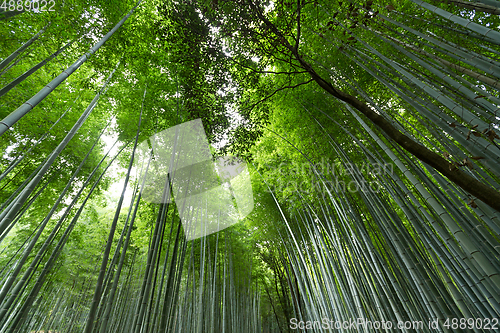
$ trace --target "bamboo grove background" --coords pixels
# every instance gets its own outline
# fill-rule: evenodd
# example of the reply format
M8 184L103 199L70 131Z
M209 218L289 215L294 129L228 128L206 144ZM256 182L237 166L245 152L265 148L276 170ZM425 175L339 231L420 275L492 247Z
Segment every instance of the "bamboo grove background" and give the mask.
M500 316L500 214L494 196L487 204L448 176L457 171L466 176L483 185L500 196L500 151L499 147L500 3L494 0L409 1L194 1L166 2L145 0L135 3L128 1L56 1L55 11L35 12L5 9L0 12L0 164L0 332L290 332L291 319L320 322L323 318L335 321L357 320L425 323L422 328L341 327L342 332L400 331L405 332L490 332L478 324ZM186 241L175 203L151 204L142 199L140 178L134 165L138 143L165 129L201 117L215 155L234 154L246 159L251 173L255 210L238 225L193 241ZM403 144L412 141L446 161L445 169L438 170ZM316 326L307 331L330 332L328 328ZM437 318L440 325L431 328L426 324ZM453 318L462 319L456 326L447 325Z

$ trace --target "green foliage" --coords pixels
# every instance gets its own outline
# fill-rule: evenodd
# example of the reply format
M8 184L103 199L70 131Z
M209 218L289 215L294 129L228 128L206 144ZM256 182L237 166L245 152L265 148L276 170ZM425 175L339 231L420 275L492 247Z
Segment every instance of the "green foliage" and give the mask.
M383 131L327 92L310 70L333 88L356 97L421 145L444 156L485 183L498 186L499 179L496 105L499 101L498 91L415 50L419 49L497 81L499 48L481 36L461 34L465 29L407 1L219 1L215 0L143 1L134 14L84 65L1 137L0 171L26 153L25 157L0 183L1 212L19 187L45 161L87 107L115 66L117 71L93 112L33 192L43 189L0 243L0 276L3 282L25 246L107 123L111 124L89 157L23 267L23 274L71 201L116 138L120 149L135 138L141 112L140 142L161 131L190 120L201 118L214 156L234 154L248 161L255 208L243 221L217 233L187 243L175 202L163 205L140 201L136 214L130 192L141 182L133 177L119 217L103 288L103 300L98 306L95 328L104 322L104 312L113 308L112 328L147 327L154 332L181 326L184 332L235 331L252 331L287 332L291 318L321 316L339 317L393 318L396 312L406 319L419 319L428 314L478 317L485 313L498 314L498 275L498 214L483 206L395 144ZM74 38L73 45L0 99L0 118L5 118L86 52L135 5L134 1L64 1L56 2L56 12L22 13L0 25L0 55L3 59L51 22L36 42L14 60L15 65L0 72L0 86L4 86ZM83 330L118 197L112 187L126 176L121 170L129 164L133 144L127 145L90 198L35 300L32 312L46 314L58 329ZM15 307L8 307L14 323L29 293L37 290L37 278L90 189L88 185L53 240ZM500 24L498 16L469 11L442 2L439 7L493 29ZM430 41L431 35L471 56L469 63ZM118 263L125 242L118 243L122 232L125 238L132 219L133 225L121 272ZM460 90L429 69L431 65L460 81ZM491 72L480 69L474 52L490 60ZM116 154L115 148L88 184L92 184ZM358 187L365 183L378 185L378 191L361 191ZM427 61L428 67L405 54L398 46ZM450 105L430 95L430 91L450 98ZM115 299L109 299L115 275L118 282ZM35 319L44 329L52 329L50 320ZM481 127L477 128L465 118L464 111ZM0 318L0 327L15 328ZM66 311L57 311L58 298ZM408 27L425 35L413 35Z

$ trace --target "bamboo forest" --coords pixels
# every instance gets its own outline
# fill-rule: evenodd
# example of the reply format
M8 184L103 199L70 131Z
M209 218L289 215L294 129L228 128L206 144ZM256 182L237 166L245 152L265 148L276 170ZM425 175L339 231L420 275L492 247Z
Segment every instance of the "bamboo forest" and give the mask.
M447 332L500 332L500 0L0 0L0 333L130 333Z

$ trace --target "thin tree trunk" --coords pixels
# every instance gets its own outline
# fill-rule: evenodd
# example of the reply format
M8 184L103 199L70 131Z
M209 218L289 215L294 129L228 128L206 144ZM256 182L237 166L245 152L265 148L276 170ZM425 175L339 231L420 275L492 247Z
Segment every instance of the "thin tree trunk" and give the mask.
M500 8L500 2L495 0L472 0L473 2L482 4L495 7Z
M46 97L60 84L75 71L92 55L114 34L133 13L137 7L138 7L142 0L139 0L136 6L110 31L84 55L82 56L74 63L43 88L39 92L17 109L6 117L0 122L0 136L4 134L9 128L24 116Z
M18 331L17 327L25 320L30 308L41 289L48 273L51 271L52 267L59 256L69 236L76 224L86 204L104 175L115 160L121 153L128 144L125 144L115 156L111 160L95 182L70 223L53 251L50 257L45 264L33 288L27 297L25 302L17 312L8 332L11 333ZM76 202L90 181L95 172L97 172L99 166L104 161L104 157L99 164L93 171L91 175L89 176L70 206L66 210L65 215L69 214L69 210ZM24 277L27 281L27 276Z
M128 170L120 198L117 205L114 218L111 225L105 251L104 252L101 267L96 286L91 307L84 331L86 333L91 333L94 327L94 321L97 308L101 298L102 288L102 284L106 270L109 254L110 253L113 239L121 208L128 183L135 155L135 152L138 142L140 131L142 116L142 109L141 109L134 147L132 151L132 155L130 159Z
M474 155L481 155L481 152L477 149L475 145L471 143L472 149L465 144L467 142L465 134L457 132L458 127L452 128L449 123L440 119L437 115L442 113L440 109L430 102L425 101L387 76L391 69L378 62L375 63L385 71L379 71L375 72L376 68L372 71L360 62L355 59L351 58L355 62L396 94L402 98L417 111L413 114L425 127L430 126L422 121L426 117L432 121L438 126L443 129ZM449 142L447 151L458 160L464 160L467 156L451 142ZM497 164L493 161L483 160L480 162L487 169L496 174L498 174L495 168ZM495 181L481 169L477 169L483 178L490 180L490 184L495 184ZM436 138L439 138L440 142L444 145L448 138L440 135L437 132L433 131ZM387 81L379 75L386 77ZM433 112L429 112L428 108Z
M5 68L0 72L0 76L4 75L7 72L13 67L15 66L26 57L26 54L22 54L24 55L19 56L16 60Z
M452 46L448 42L444 42L420 32L405 25L380 14L381 18L414 34L439 47L438 49L435 46L429 45L428 46L459 61L463 61L471 66L479 69L500 79L500 70L497 62L471 51L464 51L459 48Z
M25 12L26 11L20 11L14 10L16 11L4 11L0 12L0 21L8 19L16 16Z
M467 99L470 103L470 109L476 110L476 112L480 112L489 122L483 122L480 120L476 120L475 122L487 127L494 121L494 114L497 108L486 100L482 99L477 100L477 95L439 70L435 68L427 62L414 55L399 45L394 43L392 38L388 36L386 38L379 33L373 30L371 30L376 36L392 46L416 62L421 66L426 69L451 86L451 87L447 89L453 92L460 91L464 96L460 98L464 100ZM461 111L462 118L468 123L472 124L474 120L475 114L469 112L472 118L468 120L463 115L464 111ZM492 113L490 115L481 109L477 109L474 104L479 104ZM417 49L416 47L412 47L412 49ZM448 92L444 94L450 93ZM434 95L434 97L438 100Z
M489 37L497 44L500 45L500 33L492 29L483 26L466 19L450 13L446 11L421 0L409 0L414 3L439 15L451 21L482 35Z
M408 17L412 19L417 19L428 24L430 24L445 30L450 31L454 33L459 33L466 36L469 36L476 39L494 44L495 44L495 42L489 38L471 31L463 30L458 29L452 26L448 26L424 19L422 17L410 15L402 12L394 11L394 13L395 13L402 16ZM497 51L492 51L495 52Z
M1 70L5 67L15 58L21 53L29 47L33 42L37 40L44 31L49 27L50 23L44 27L34 36L26 42L9 56L0 62L0 70Z
M453 63L433 54L428 53L422 49L416 47L399 41L396 39L390 38L410 48L414 51L422 54L430 58L438 61L444 65L461 73L468 75L473 78L482 82L495 89L500 90L500 82L496 80L484 75L477 72L464 67Z
M95 107L102 94L105 92L107 86L119 65L119 61L114 70L113 70L100 90L89 105L62 141L51 154L37 174L20 194L16 198L9 207L4 210L0 216L0 235L6 229L22 206L49 168L50 168L61 152L67 145L81 127Z
M450 62L442 58L429 54L423 50L417 50L421 53L427 55L432 58L440 62L446 66L450 68L460 72L480 81L486 84L495 89L500 90L500 82L496 80L491 78L459 65Z
M110 314L112 306L114 301L115 295L118 285L119 280L123 266L127 249L130 241L130 238L136 216L141 196L140 192L137 197L134 210L132 214L128 228L127 233L123 247L121 253L119 262L114 277L113 283L111 287L110 293L108 297L107 302L100 326L98 332L106 333ZM131 210L133 205L131 204Z
M66 114L66 113L70 111L72 107L80 97L82 95L80 94L75 100L71 106L67 109L63 113L58 119L47 131L47 132L42 135L22 156L18 156L15 160L10 163L6 170L1 173L3 174L0 174L0 181L6 177L20 162L24 160L24 159L35 147L48 136L50 132L59 122Z
M146 177L144 177L143 182L141 188L141 192L137 195L137 199L135 208L132 216L130 222L127 235L122 250L117 270L115 273L113 283L111 287L111 290L106 303L102 321L98 330L98 332L107 332L107 327L111 310L119 280L125 257L126 251L127 251L134 222L141 197L142 190ZM146 89L145 89L142 102L141 111L141 118L144 105L144 101L146 94ZM149 162L145 173L145 175L148 172ZM132 208L133 204L131 204L130 211ZM139 128L137 133L139 135ZM139 127L140 125L140 119L139 121Z
M458 7L473 10L477 12L483 12L492 14L496 15L500 15L500 8L498 7L488 5L480 3L472 3L467 1L459 0L430 0L437 5L442 3L451 4L452 4Z
M479 95L488 95L484 97L486 100L490 100L497 104L500 104L500 99L479 88L475 85L453 72L447 69L447 67L468 75L500 91L500 82L486 76L480 74L476 72L450 62L435 55L427 52L416 46L406 43L395 38L390 36L385 37L395 42L416 52L426 56L432 59L436 60L442 64L438 67L445 71L447 74L466 85L471 89L475 91ZM391 31L395 32L393 29L389 28ZM480 101L477 103L481 104L483 102ZM383 33L378 33L381 35Z
M19 291L22 286L16 286L15 291L13 291L6 302L2 303L7 294L22 268L27 259L48 222L55 212L67 192L73 184L73 181L79 173L93 150L99 141L102 135L109 124L101 131L101 133L91 148L69 180L66 186L60 194L49 213L46 216L38 228L38 231L24 250L23 257L16 263L16 267L4 284L0 292L0 304L2 304L2 308L0 310L0 317L1 319L16 297ZM40 250L42 254L48 246L52 239L50 236ZM29 268L26 272L30 272Z
M54 58L56 57L65 50L72 44L75 42L71 41L48 57L34 66L30 69L21 75L5 86L1 89L0 90L0 97L4 95L23 81L28 77L39 69Z
M320 87L333 96L347 103L355 108L368 118L391 138L407 151L417 158L435 168L449 179L462 188L498 211L500 211L500 193L493 188L484 184L473 177L458 169L445 159L427 148L416 142L396 129L388 120L376 113L366 104L354 97L338 89L318 75L314 69L302 58L297 49L290 44L279 30L251 3L251 6L257 15L280 40L283 44L300 64L318 84Z

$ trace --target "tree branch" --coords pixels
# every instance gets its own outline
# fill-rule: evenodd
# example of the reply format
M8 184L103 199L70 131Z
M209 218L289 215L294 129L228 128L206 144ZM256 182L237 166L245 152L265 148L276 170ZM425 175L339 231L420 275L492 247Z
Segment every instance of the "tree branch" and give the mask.
M229 59L230 60L234 62L240 66L247 69L251 70L255 73L260 74L273 74L277 75L284 74L288 75L297 74L302 74L309 73L306 71L294 71L290 72L286 71L279 72L271 71L265 71L257 70L248 66L245 65L240 62L239 62L232 57L228 57Z
M299 87L299 86L307 84L313 81L313 79L310 79L310 80L303 82L293 86L284 86L278 89L277 89L271 94L262 99L256 103L247 108L242 109L244 110L248 110L250 112L254 107L263 102L267 100L273 96L280 91L287 89L293 89Z
M369 106L358 99L354 96L348 94L336 88L330 83L323 79L299 54L297 49L291 45L273 23L269 21L255 5L252 1L248 1L250 6L260 20L262 20L275 35L280 39L282 43L291 53L317 84L327 92L333 96L347 103L356 109L364 115L404 149L420 160L426 163L444 175L451 181L466 191L475 196L496 210L500 212L500 192L490 186L485 184L466 173L458 169L451 163L438 154L430 150L426 147L414 141L409 137L399 131L387 120L382 116L373 111Z
M301 0L297 0L297 34L295 44L295 49L297 49L298 50L300 38L301 30L301 23L300 19L301 13Z

